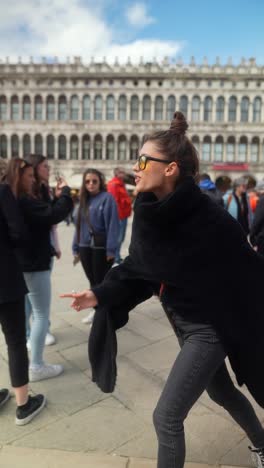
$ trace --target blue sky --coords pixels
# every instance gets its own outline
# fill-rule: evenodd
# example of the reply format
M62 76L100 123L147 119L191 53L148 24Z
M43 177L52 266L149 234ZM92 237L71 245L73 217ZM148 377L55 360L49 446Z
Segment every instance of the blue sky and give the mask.
M142 55L147 62L155 56L159 61L166 55L172 60L182 57L187 64L193 55L199 64L206 55L210 64L214 63L215 57L219 56L222 63L226 63L229 56L233 57L234 63L238 63L241 57L256 57L257 63L264 64L264 0L223 0L219 1L197 0L180 1L174 0L51 0L0 0L0 56L3 60L7 55L14 61L19 56L26 60L31 55L37 60L42 56L58 56L60 61L64 61L67 56L81 55L86 62L93 56L100 61L104 55L112 62L117 55L122 63L129 56L133 62L137 62Z

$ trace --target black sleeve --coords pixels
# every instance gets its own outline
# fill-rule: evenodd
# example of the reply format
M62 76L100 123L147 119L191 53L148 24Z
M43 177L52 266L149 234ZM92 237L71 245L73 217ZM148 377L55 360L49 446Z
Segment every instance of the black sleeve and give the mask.
M257 242L257 238L261 232L264 234L264 197L262 197L259 201L257 205L254 217L253 222L250 233L250 241L253 246L255 246Z
M37 199L34 199L30 197L23 197L20 201L23 212L27 220L31 223L40 225L44 226L56 224L64 220L69 213L72 209L73 204L72 199L70 195L70 191L69 187L64 187L61 196L52 203Z
M156 293L154 284L146 280L140 278L130 277L125 270L125 266L123 263L109 270L103 282L99 285L91 288L97 299L99 305L106 305L110 307L114 307L126 302L134 301L138 303L142 302L150 298L154 294Z
M9 186L7 185L2 185L1 189L0 206L2 214L8 228L8 233L12 243L16 246L21 245L25 241L26 237L26 228L22 217L19 210L17 202Z

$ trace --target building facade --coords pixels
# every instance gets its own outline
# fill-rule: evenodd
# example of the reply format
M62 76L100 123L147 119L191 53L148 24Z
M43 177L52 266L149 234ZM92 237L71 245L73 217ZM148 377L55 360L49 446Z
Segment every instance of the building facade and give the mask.
M208 172L215 178L227 173L231 178L243 174L250 174L259 179L264 178L264 66L258 66L254 59L244 60L238 65L233 65L231 60L222 66L217 58L214 65L208 65L206 59L199 65L192 59L188 65L181 62L171 63L165 58L162 63L153 62L134 65L128 60L124 66L116 61L112 66L104 60L100 63L84 64L79 56L60 64L56 58L50 63L44 57L40 63L30 63L0 61L0 157L7 158L24 155L31 152L46 154L54 170L62 172L66 177L81 173L84 168L92 166L104 171L107 177L111 176L113 166L123 165L130 171L145 134L155 130L167 128L175 110L182 110L190 124L188 134L199 152L202 172Z

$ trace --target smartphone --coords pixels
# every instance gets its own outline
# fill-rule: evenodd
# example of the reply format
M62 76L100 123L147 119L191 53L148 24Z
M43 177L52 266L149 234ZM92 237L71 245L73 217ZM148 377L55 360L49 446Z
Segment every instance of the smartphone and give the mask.
M62 177L61 175L57 170L55 173L55 178L58 183L60 181Z

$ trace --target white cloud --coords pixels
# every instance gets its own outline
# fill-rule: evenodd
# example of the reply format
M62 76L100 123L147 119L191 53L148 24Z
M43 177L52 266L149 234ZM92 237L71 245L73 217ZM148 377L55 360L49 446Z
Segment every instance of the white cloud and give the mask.
M145 4L140 2L139 2L129 7L126 13L126 17L129 23L133 26L139 27L143 27L153 23L155 22L155 19L147 14L147 9Z
M43 56L51 57L56 56L63 62L67 56L82 56L85 62L93 56L100 61L104 56L108 59L113 59L117 56L122 63L130 56L131 61L138 61L141 55L146 60L151 60L154 56L158 59L165 56L174 57L182 48L182 43L175 41L167 41L147 39L139 39L125 43L117 40L116 32L116 25L112 27L105 19L104 14L107 5L106 0L97 0L95 9L93 0L71 0L13 0L0 0L0 11L4 11L0 18L0 58L9 56L12 61L16 61L18 56L22 56L23 61L31 55L37 59ZM120 16L120 26L123 20Z

